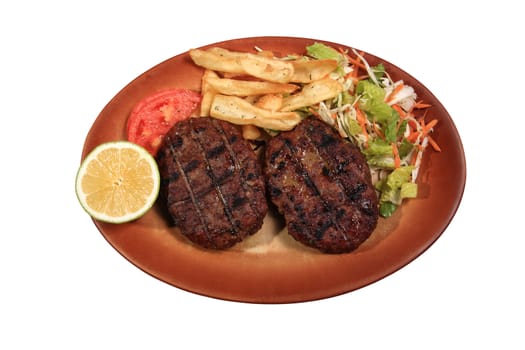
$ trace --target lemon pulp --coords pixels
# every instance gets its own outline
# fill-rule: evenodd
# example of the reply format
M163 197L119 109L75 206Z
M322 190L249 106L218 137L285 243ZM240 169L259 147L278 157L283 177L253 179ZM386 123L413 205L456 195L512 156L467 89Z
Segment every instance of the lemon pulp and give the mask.
M101 144L88 154L79 168L76 179L76 192L80 203L87 213L97 220L114 223L121 223L134 220L142 216L151 208L158 196L160 183L159 171L155 159L142 147L127 141L116 141Z

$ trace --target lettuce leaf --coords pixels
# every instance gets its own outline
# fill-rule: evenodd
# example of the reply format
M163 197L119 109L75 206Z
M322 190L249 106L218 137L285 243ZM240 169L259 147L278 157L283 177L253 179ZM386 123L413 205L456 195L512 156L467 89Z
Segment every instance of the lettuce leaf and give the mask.
M385 209L385 213L391 215L395 209L395 206L399 206L404 198L415 198L417 195L417 184L411 182L411 175L414 168L413 166L404 166L394 170L393 172L389 174L387 178L376 184L376 188L381 192L380 198L380 212L382 212L381 208L383 205Z
M347 118L346 120L345 131L348 135L348 133L353 136L355 136L361 133L361 127L357 121L351 118Z
M387 186L393 189L400 189L403 183L410 182L412 173L413 169L414 171L414 166L403 166L396 169L388 175L386 183Z
M338 51L333 48L328 46L317 42L313 44L306 47L307 54L312 57L318 59L335 59L340 63L345 59Z
M344 73L343 67L346 65L346 60L344 56L339 52L333 48L321 43L317 42L313 44L306 47L306 51L309 56L318 59L333 59L337 61L338 65L336 72L342 76Z
M372 72L373 71L376 78L376 79L380 79L384 76L385 72L385 68L383 64L381 63L375 66L371 67Z
M385 91L380 87L376 85L372 82L368 80L362 80L358 82L356 90L357 94L361 95L360 104L360 108L364 111L368 112L372 114L376 117L379 122L386 120L391 116L392 112L391 113L392 108L388 104L384 102L385 95Z
M394 157L392 156L386 155L382 156L380 155L378 156L374 156L368 159L367 158L367 162L370 166L377 167L387 169L393 169L395 168L395 164Z
M404 139L400 142L402 143L398 145L399 154L401 158L407 156L414 147L414 146L412 143L405 139Z
M393 152L391 144L381 139L377 138L378 139L373 139L369 140L368 147L366 148L362 151L366 158L368 159L377 156L383 156L388 155L393 156Z
M401 199L410 198L417 198L418 188L417 184L410 182L408 182L401 185L400 194Z
M363 111L365 111L369 119L382 125L387 141L394 142L397 136L397 123L399 119L399 113L384 101L385 95L384 89L368 80L361 80L357 85L356 92L361 95L359 106Z
M379 212L381 216L386 218L391 216L394 213L398 206L391 202L384 202L380 204L379 208Z

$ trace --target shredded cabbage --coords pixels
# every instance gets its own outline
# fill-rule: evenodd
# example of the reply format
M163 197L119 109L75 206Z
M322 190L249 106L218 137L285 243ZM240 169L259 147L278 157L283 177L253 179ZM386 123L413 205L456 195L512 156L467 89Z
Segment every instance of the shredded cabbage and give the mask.
M351 50L355 57L351 60L348 52L339 51L322 43L314 43L305 49L310 59L324 59L328 58L337 60L339 68L329 76L343 84L343 92L333 99L322 102L308 109L308 113L315 115L336 129L342 137L347 138L359 147L371 168L373 182L378 192L380 201L380 214L385 217L392 215L404 199L417 197L417 178L423 155L429 141L429 137L422 122L423 117L415 115L414 108L417 102L417 95L414 89L401 80L393 81L382 64L373 67L366 61L365 57L354 49ZM367 77L358 77L357 72L363 68L353 64L357 59L363 67Z

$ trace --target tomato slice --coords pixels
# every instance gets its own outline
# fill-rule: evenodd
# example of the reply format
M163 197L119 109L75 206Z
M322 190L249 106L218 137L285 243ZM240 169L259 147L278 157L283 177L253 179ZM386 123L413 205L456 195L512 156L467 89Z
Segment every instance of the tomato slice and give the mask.
M201 94L192 90L180 88L174 88L160 91L146 97L137 103L129 115L127 123L127 140L143 147L155 156L162 142L163 138L173 125L177 122L191 117L201 100Z

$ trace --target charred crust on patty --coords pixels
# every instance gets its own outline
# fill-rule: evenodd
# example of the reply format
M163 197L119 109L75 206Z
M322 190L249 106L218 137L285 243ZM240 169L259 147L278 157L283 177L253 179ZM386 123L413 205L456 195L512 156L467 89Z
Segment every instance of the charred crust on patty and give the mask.
M341 138L333 128L318 119L311 117L302 121L294 130L283 132L270 140L266 148L264 170L269 197L280 213L284 215L288 231L297 241L326 253L345 253L353 251L369 237L377 225L378 217L378 201L376 192L372 184L370 170L360 150L350 142Z
M157 155L157 160L161 176L161 193L173 222L189 240L202 247L221 250L229 248L240 242L260 229L268 209L265 193L265 185L260 162L248 141L244 139L237 127L227 122L207 117L195 117L177 123L167 134Z

